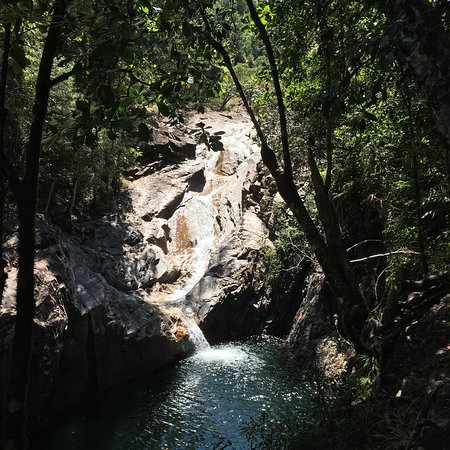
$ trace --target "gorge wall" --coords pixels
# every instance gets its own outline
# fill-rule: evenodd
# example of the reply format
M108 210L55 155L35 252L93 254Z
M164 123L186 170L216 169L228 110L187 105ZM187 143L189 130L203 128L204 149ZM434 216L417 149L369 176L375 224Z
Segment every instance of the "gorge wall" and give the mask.
M104 390L124 380L184 357L193 351L195 346L189 335L189 328L200 322L208 338L215 340L243 337L264 329L269 301L266 295L260 249L271 245L266 228L258 216L262 174L258 148L251 138L252 127L246 117L209 113L192 119L190 126L201 120L211 127L210 132L223 131L224 151L216 152L195 144L185 133L175 128L153 130L151 142L141 144L143 152L139 165L128 173L127 187L115 200L115 205L104 216L75 223L71 232L64 232L39 217L38 242L35 267L37 310L34 325L33 358L29 398L36 418L47 408L57 411L74 404L90 394ZM2 387L6 385L13 333L15 284L17 270L15 234L7 240L8 279L0 316L1 362Z

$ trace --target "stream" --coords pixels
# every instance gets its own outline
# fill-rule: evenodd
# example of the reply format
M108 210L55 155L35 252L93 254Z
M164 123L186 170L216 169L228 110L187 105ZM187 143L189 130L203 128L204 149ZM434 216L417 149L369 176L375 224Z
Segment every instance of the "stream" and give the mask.
M175 365L118 386L86 405L51 423L50 432L40 438L36 448L52 450L146 450L169 449L230 449L243 450L251 448L247 430L253 421L257 422L266 414L272 419L276 417L283 423L293 419L307 404L307 394L303 390L298 368L285 351L281 340L264 336L250 339L246 341L204 348L189 358Z

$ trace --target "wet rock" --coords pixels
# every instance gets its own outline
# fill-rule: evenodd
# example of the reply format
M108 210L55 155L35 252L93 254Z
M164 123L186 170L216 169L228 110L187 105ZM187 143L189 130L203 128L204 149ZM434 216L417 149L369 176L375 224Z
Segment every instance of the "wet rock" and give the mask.
M144 166L133 172L127 190L118 197L114 208L102 217L76 224L71 233L64 233L43 223L36 269L38 274L39 306L35 319L37 356L45 367L36 361L36 396L43 394L36 402L36 411L40 410L51 391L49 403L54 410L62 409L126 379L181 358L193 351L193 345L188 338L189 327L180 302L202 320L205 331L213 340L245 336L262 330L266 325L269 301L260 250L269 244L268 231L257 215L257 200L260 190L252 188L254 182L261 183L259 150L246 136L251 129L249 121L212 115L215 129L227 128L230 138L224 137L225 154L218 164L218 154L201 147L197 153L201 156L195 161L196 146L174 130L157 131L144 154ZM10 356L11 326L14 310L15 259L10 257L8 284L0 318L0 334L5 344L0 355L2 367L7 367ZM195 285L186 302L184 295ZM0 370L3 382L6 375Z
M266 287L263 276L264 270L261 264L259 250L269 243L267 239L268 231L262 222L254 213L248 211L243 214L241 226L211 255L209 269L188 295L186 301L197 314L201 322L201 327L209 341L216 342L231 339L237 339L261 332L266 325L269 300L266 294Z

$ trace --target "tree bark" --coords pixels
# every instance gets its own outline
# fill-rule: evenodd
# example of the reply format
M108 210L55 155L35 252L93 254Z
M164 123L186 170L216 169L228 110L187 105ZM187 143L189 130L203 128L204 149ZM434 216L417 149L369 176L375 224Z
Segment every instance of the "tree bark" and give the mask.
M4 443L6 449L20 449L27 448L28 443L27 436L28 431L27 414L27 395L32 347L32 340L33 320L35 308L34 287L35 231L35 215L41 145L44 124L48 106L48 102L51 86L51 73L59 39L64 20L66 8L66 0L55 0L52 18L44 45L38 73L33 110L33 115L26 152L24 177L20 184L19 192L16 192L19 220L19 241L18 246L19 266L17 286L16 309L16 315L11 372L8 388L7 411L4 432Z
M5 29L3 43L3 50L2 63L0 71L0 152L3 153L5 151L4 146L4 141L5 123L7 115L7 109L5 103L5 98L10 47L11 43L11 23L4 24ZM0 175L0 305L1 305L7 277L6 268L6 264L3 257L4 210L7 191L7 180L1 172Z

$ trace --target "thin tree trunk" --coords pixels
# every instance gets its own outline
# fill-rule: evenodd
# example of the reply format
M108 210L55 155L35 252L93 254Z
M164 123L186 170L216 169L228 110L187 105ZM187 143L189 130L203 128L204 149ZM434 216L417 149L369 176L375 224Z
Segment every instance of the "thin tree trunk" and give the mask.
M5 29L3 43L3 52L2 63L0 71L0 152L4 154L4 141L5 123L7 115L7 111L5 103L5 97L7 80L8 64L11 41L11 24L4 24ZM7 189L7 181L3 174L0 172L0 306L2 301L7 276L6 271L6 263L3 257L3 245L4 223L5 204Z
M33 115L28 144L26 148L26 160L25 172L20 191L17 196L19 221L19 241L18 246L19 266L17 286L16 309L16 315L11 372L8 388L8 408L6 420L5 435L5 449L20 449L27 448L28 442L27 392L29 384L30 366L32 347L32 338L33 320L35 308L34 287L35 229L35 217L41 143L45 119L47 112L49 95L51 87L51 73L59 39L65 16L66 4L65 0L55 0L52 19L44 45L38 73L33 110Z
M277 103L280 122L283 152L283 171L280 165L276 155L268 144L266 137L253 110L250 105L232 64L229 54L220 42L214 39L214 35L204 10L202 16L209 35L210 42L213 47L221 56L230 73L245 107L255 127L257 135L260 140L262 158L275 180L279 192L286 204L293 214L306 236L323 270L332 291L337 300L341 323L345 332L357 351L362 352L369 350L363 341L362 334L368 315L368 311L349 260L340 232L338 221L324 184L314 160L310 155L309 161L314 187L316 191L316 201L322 223L326 232L326 242L314 223L298 193L293 177L291 162L284 102L279 81L278 73L270 40L251 0L246 0L252 18L266 47L277 97Z
M425 239L423 229L423 225L421 209L422 197L420 186L420 181L419 166L417 156L417 144L418 140L416 135L414 115L413 111L411 98L409 90L406 85L404 88L404 101L408 110L409 120L408 124L409 128L412 166L412 177L414 194L415 210L417 233L417 243L420 253L423 275L427 276L429 272L428 259L426 253Z
M423 229L423 225L421 209L421 197L419 175L419 170L417 156L417 150L415 145L413 143L412 154L412 165L415 207L416 213L417 239L420 254L421 262L422 266L423 276L427 276L429 273L429 269L425 246L425 241Z
M48 195L46 204L44 212L45 215L49 214L48 213L49 208L51 200L53 194L56 181L54 180L53 180L51 185L49 194Z
M74 183L71 199L70 206L69 204L68 215L70 221L71 217L75 202L76 198L78 183L78 179L76 179Z

